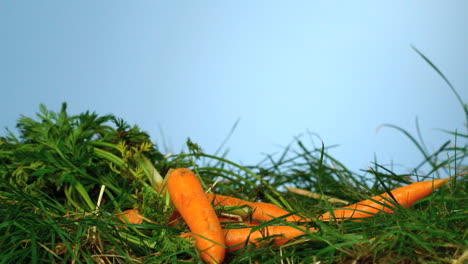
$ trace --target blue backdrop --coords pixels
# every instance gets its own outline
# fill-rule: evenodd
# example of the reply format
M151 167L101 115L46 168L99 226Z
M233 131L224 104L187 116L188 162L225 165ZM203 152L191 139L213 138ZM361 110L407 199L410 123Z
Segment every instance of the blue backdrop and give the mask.
M245 164L256 164L267 154L279 152L298 136L308 145L340 145L327 151L354 171L367 168L376 157L380 164L393 164L396 172L405 172L423 159L414 145L400 133L391 129L376 129L383 123L395 124L415 134L415 121L417 117L428 149L436 150L444 141L455 138L437 129L466 131L463 110L449 88L433 69L412 50L411 45L417 47L438 66L458 90L464 100L468 95L468 28L467 22L468 1L279 1L3 1L0 10L0 85L2 102L0 106L0 125L12 129L20 114L33 116L40 103L58 111L62 102L68 102L71 115L89 110L104 114L112 113L146 130L165 152L182 150L187 137L200 144L206 152L213 153L228 135L236 120L240 120L226 147L230 149L228 159Z

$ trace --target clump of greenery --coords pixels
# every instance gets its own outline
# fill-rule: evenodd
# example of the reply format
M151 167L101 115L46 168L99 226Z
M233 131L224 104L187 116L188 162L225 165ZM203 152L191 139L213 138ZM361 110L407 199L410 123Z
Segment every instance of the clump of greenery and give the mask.
M165 157L145 132L112 115L101 116L88 112L70 117L64 103L60 111L54 112L41 105L37 118L21 117L18 122L18 136L11 132L0 138L0 263L161 263L202 262L190 242L179 234L187 229L182 225L170 227L167 223L173 212L169 200L156 189L169 169L180 167L191 167L201 178L206 188L212 187L216 193L231 195L251 201L266 201L311 218L337 206L326 199L314 199L288 192L287 187L300 188L348 201L352 203L412 182L467 173L466 159L467 155L466 133L448 132L453 141L449 141L433 153L429 153L421 142L400 127L387 125L402 132L410 138L423 155L423 161L407 174L396 174L390 168L377 164L359 173L349 171L345 166L328 154L328 146L310 147L301 139L297 139L279 155L270 156L256 165L242 166L221 156L204 153L196 143L187 140L187 152ZM318 221L312 224L318 228L318 232L304 235L297 240L280 247L269 245L259 248L250 246L227 255L225 263L464 263L468 258L467 227L467 184L463 176L418 202L411 209L399 209L393 214L379 214L365 222L345 222L338 224ZM129 208L139 209L147 219L142 224L132 225L123 224L114 215ZM442 74L427 58L419 54L444 78L455 93L454 89ZM468 120L467 106L460 100Z
M167 203L158 200L158 195L154 187L162 179L159 173L166 171L168 167L163 156L151 142L148 135L135 126L131 127L122 120L110 115L100 117L94 113L86 112L76 116L68 116L65 103L59 113L47 110L42 104L36 120L22 116L18 122L19 138L10 132L7 136L0 138L0 202L1 206L2 234L0 245L2 256L7 262L62 262L68 260L87 262L104 254L119 256L122 263L127 263L134 253L149 252L152 243L141 241L143 233L132 230L137 236L133 236L126 230L121 230L116 225L115 213L124 209L141 207L141 203L152 200L154 205L158 205L160 217L169 217L164 214L168 209ZM142 243L148 243L147 248L136 246ZM98 200L103 197L100 208Z

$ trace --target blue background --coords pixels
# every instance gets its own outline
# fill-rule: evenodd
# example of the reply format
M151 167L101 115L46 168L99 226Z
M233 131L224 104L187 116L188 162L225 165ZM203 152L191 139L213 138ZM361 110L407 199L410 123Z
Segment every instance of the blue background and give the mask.
M252 165L262 160L266 154L279 153L298 136L308 147L339 144L327 152L355 171L368 168L376 156L378 162L385 165L393 164L395 172L406 172L423 159L415 146L398 131L390 129L376 129L383 123L395 124L416 135L415 121L418 117L422 134L430 150L435 150L446 140L455 138L437 129L466 131L463 110L449 88L433 69L412 50L411 45L417 47L439 67L457 89L464 101L468 95L468 1L165 1L2 1L0 9L0 73L1 105L0 126L13 129L20 115L34 116L41 102L53 110L59 110L62 102L67 102L72 115L88 110L103 114L112 113L147 131L164 152L180 152L188 136L208 153L214 153L228 135L236 120L240 120L226 146L229 150L228 158L241 164Z

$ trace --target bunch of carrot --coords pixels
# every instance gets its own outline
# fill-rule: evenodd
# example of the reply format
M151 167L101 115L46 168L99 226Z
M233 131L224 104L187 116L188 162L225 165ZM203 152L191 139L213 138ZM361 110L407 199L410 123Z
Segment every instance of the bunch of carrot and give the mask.
M308 232L312 232L317 230L306 226L278 225L273 225L260 228L255 227L260 222L280 218L288 222L310 222L314 220L312 219L290 213L273 204L258 202L251 202L228 196L205 193L199 179L190 169L180 168L169 171L166 181L167 190L171 200L177 211L190 229L190 233L184 235L194 239L196 247L205 263L223 263L226 251L237 250L249 243L258 245L261 238L272 236L275 245L281 245ZM359 221L363 218L370 217L381 211L392 212L396 204L405 207L409 207L416 201L425 197L430 194L432 190L440 187L454 177L445 179L425 181L398 188L388 193L382 194L346 207L336 209L321 215L316 219L324 221L342 221L346 220ZM251 221L245 228L224 229L220 220L226 221L227 218L216 214L213 205L248 207L251 208ZM143 216L139 215L138 211L128 210L123 213L124 217L119 216L121 220L127 219L128 223L141 223Z
M254 231L253 227L249 227L234 229L223 229L220 220L213 207L212 203L227 206L249 206L252 210L252 218L255 224L256 221L268 221L275 218L291 214L275 205L261 202L253 203L232 197L208 194L203 189L198 178L190 169L181 168L173 170L168 174L167 183L167 189L172 202L177 210L188 226L195 241L196 247L200 253L201 258L207 263L222 263L224 259L226 249L231 250L236 250L248 243L258 244L258 240L264 237L271 236L275 236L274 243L280 245L295 237L304 234L305 227L302 227L303 230L290 226L269 226ZM289 216L285 217L286 221L298 221L302 219L298 216Z

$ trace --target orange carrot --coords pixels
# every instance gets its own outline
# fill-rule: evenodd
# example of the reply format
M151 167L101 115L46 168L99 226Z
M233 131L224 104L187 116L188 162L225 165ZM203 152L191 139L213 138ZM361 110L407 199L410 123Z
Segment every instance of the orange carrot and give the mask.
M312 220L296 215L291 215L291 213L273 204L262 202L251 202L236 198L217 194L213 194L207 193L206 197L216 205L231 206L247 206L251 207L252 211L252 219L257 220L263 221L267 221L271 220L275 218L282 218L286 220L291 222L306 221L310 221ZM286 217L284 216L289 215Z
M225 237L225 242L227 247L227 251L235 251L240 249L249 244L253 244L258 247L262 246L262 242L267 241L272 241L276 245L282 245L291 240L305 234L305 232L297 228L307 229L302 226L298 226L298 228L290 226L274 226L269 226L253 231L251 227L239 228L227 229L223 229ZM193 239L193 235L189 233L182 233L181 237L189 238ZM309 229L309 231L314 231L317 229ZM272 240L268 240L269 236Z
M243 248L247 244L254 244L257 246L261 246L261 240L268 237L272 236L273 243L276 245L281 245L297 237L305 234L305 232L294 227L290 226L268 226L264 228L253 231L251 227L231 229L224 229L226 245L228 247L227 251L234 251ZM304 226L298 226L302 229L306 229Z
M383 193L383 194L371 197L371 199L361 201L352 205L334 210L332 216L330 212L326 212L319 217L320 220L327 221L333 219L339 221L353 219L354 222L362 221L354 218L367 218L372 216L381 211L392 213L394 208L392 201L395 202L388 193ZM397 188L391 191L392 196L394 197L397 203L403 207L408 208L415 202L427 196L435 189L439 188L455 177L432 180L413 183L409 185Z
M144 216L141 215L137 209L129 209L124 211L121 213L116 213L116 217L122 221L122 222L130 224L141 224L144 219Z
M224 235L218 218L210 202L207 198L198 178L191 170L184 168L179 168L169 172L167 182L167 188L172 202L187 224L195 239L196 246L200 253L201 258L207 263L222 263L225 255L225 244Z

